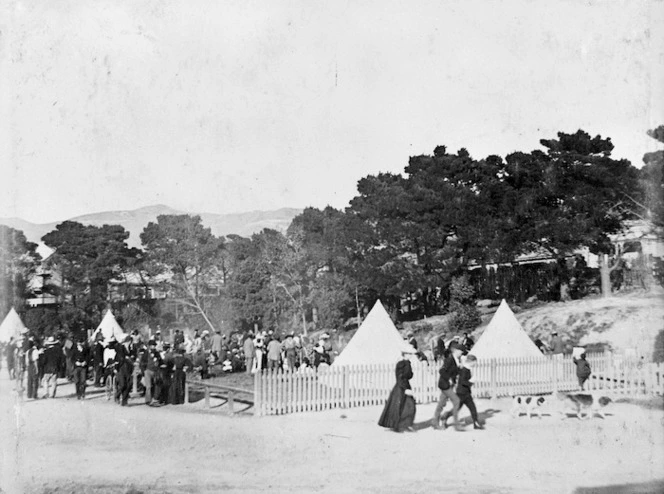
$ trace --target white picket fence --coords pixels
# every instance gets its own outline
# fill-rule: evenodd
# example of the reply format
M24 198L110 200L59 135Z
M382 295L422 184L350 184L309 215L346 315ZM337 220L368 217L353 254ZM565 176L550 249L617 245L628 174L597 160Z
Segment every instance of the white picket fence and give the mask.
M293 372L279 369L254 374L254 411L256 415L272 415L384 404L395 383L395 364L374 364L310 369ZM579 391L575 365L570 356L557 355L539 358L479 360L473 371L473 393L475 397L482 398L530 394L545 394L560 391ZM626 360L608 353L588 354L587 359L592 367L592 374L585 386L586 391L603 391L609 395L664 395L664 364L644 363L633 360ZM413 367L414 376L411 380L412 389L418 403L429 403L438 399L438 364L415 363Z

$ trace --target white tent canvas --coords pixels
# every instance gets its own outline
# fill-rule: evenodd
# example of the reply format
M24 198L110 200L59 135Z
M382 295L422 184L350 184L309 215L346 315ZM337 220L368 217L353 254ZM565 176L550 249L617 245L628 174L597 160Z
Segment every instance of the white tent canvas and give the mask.
M23 323L14 308L11 309L0 325L0 342L8 342L12 336L15 340L23 334L27 333L28 330Z
M106 313L104 317L99 325L95 331L95 335L100 332L103 336L106 343L113 337L120 342L126 335L126 334L117 322L110 309Z
M504 358L545 358L521 326L506 301L502 300L501 304L487 327L470 352L479 359Z
M402 350L414 352L414 348L402 338L379 299L348 344L334 361L332 366L363 365L370 364L397 363L401 357Z

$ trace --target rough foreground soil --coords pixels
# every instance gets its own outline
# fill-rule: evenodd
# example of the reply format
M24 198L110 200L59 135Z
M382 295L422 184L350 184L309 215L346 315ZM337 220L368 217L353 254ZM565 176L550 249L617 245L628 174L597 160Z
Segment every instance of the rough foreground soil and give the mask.
M5 493L56 492L112 493L315 492L424 493L447 492L480 493L507 492L664 492L664 415L661 399L651 400L651 407L619 402L612 406L606 419L581 420L547 415L540 419L511 418L509 400L494 402L478 400L478 407L486 419L485 431L434 431L425 422L433 412L433 404L417 406L417 432L397 434L376 426L381 407L318 412L278 417L226 416L222 408L206 412L199 403L176 407L149 408L135 397L128 407L119 407L98 394L81 402L72 397L73 385L60 386L56 400L19 401L3 368L0 375L0 490Z

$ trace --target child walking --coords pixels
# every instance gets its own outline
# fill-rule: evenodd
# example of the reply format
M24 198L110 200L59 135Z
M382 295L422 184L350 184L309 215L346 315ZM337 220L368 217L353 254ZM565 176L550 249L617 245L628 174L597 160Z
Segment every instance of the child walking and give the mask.
M584 386L591 374L591 368L589 363L587 362L585 353L582 353L578 359L574 358L573 357L573 361L577 367L576 372L580 388L584 391Z

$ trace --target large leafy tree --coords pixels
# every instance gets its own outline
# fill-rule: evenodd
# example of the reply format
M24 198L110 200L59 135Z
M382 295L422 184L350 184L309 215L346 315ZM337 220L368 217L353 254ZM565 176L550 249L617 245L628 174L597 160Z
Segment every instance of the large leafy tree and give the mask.
M300 215L293 219L288 231L288 237L299 239L304 252L304 262L308 266L309 280L309 293L308 302L310 306L314 323L323 327L339 327L355 309L359 300L359 289L352 263L351 252L352 230L348 228L348 215L329 206L322 210L307 208Z
M286 235L273 230L263 230L260 239L261 263L267 270L270 276L270 286L274 294L276 303L276 293L284 294L290 306L290 311L300 322L303 333L307 335L307 314L310 308L310 293L317 269L315 265L307 261L307 252L305 248L302 229L292 227Z
M626 160L615 160L610 157L613 147L610 138L594 137L580 130L573 134L558 132L558 138L540 141L548 152L514 153L507 157L502 179L502 195L498 212L507 220L503 222L502 242L509 254L543 251L560 261L564 279L565 264L561 261L584 245L594 253L602 255L603 294L608 295L610 291L609 272L619 264L609 265L608 256L614 249L609 236L620 231L625 220L631 217L631 209L625 206L625 197L637 191L637 170Z
M36 252L36 244L28 242L23 232L4 225L0 225L0 313L0 317L4 317L11 307L15 306L20 310L27 295L27 285L30 278L34 273L41 257Z
M664 150L658 150L658 151L647 153L643 156L644 165L640 170L639 174L641 189L641 196L633 200L638 210L639 216L650 221L656 227L656 231L661 231L664 227ZM655 129L648 131L648 135L659 142L664 144L664 125L661 125Z
M49 266L60 273L62 281L60 289L61 303L60 318L64 326L74 330L87 328L98 322L104 309L109 304L109 289L111 280L119 278L126 269L134 262L138 254L137 249L130 249L126 244L129 234L121 225L104 225L99 227L66 220L41 239L56 252L48 259Z
M381 296L391 299L396 306L401 296L409 292L418 294L425 315L439 312L444 301L441 297L454 275L473 258L484 255L484 247L493 241L493 236L487 228L490 209L481 189L492 192L497 180L498 161L494 159L480 162L473 159L464 148L454 154L448 153L444 146L438 146L433 154L412 157L405 169L406 175L381 174L364 178L358 184L359 195L352 200L349 210L373 229L373 234L364 235L360 246L364 252L365 268Z
M227 237L225 266L227 271L226 280L223 291L224 298L228 306L230 316L238 326L250 329L255 324L261 324L267 327L276 327L279 311L279 300L276 288L271 282L270 268L264 261L262 251L262 239L266 232L248 238L232 234Z
M156 223L150 222L144 229L140 236L145 253L145 267L154 281L168 287L171 293L203 319L211 329L216 330L210 314L210 302L218 299L219 290L223 284L223 271L220 267L223 263L224 240L213 235L210 229L203 226L200 216L182 215L159 215Z

